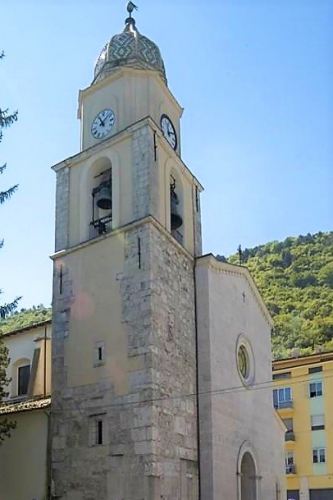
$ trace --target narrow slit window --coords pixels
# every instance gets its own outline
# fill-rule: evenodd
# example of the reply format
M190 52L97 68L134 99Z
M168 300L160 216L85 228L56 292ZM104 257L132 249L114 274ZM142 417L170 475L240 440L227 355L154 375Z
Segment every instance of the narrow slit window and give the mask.
M103 443L103 420L97 420L96 423L96 445L102 445Z
M95 366L99 366L105 363L105 342L103 341L98 341L100 342L96 342L95 346L94 363Z

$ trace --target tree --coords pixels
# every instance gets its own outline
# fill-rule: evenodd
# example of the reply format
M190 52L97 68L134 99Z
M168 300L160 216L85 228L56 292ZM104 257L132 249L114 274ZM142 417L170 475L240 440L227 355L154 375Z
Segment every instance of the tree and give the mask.
M7 394L5 389L9 381L6 374L6 369L9 363L8 350L4 345L0 337L0 403ZM2 141L3 135L3 130L7 128L17 120L17 111L11 114L8 109L4 109L0 108L0 142ZM15 423L10 421L7 419L0 419L0 446L4 439L10 435L10 431L15 427ZM3 319L14 311L20 298L18 297L13 302L0 305L0 318ZM15 185L3 191L0 191L0 205L9 199L17 189L19 185ZM0 168L0 175L2 175L6 169L6 164L3 164ZM0 240L0 250L3 245L3 240ZM3 51L0 55L0 61L4 56Z

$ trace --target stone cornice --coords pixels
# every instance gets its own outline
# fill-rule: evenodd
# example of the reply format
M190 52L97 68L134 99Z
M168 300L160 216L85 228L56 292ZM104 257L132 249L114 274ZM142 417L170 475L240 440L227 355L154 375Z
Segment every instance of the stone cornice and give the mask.
M273 361L273 371L285 370L287 369L315 364L321 364L326 362L333 361L333 350L325 353L317 353L309 355L283 359L281 360L277 360Z
M249 271L246 267L231 264L218 261L213 254L208 254L203 256L196 259L196 266L208 267L210 269L215 272L242 277L245 278L252 292L253 296L255 300L259 306L264 316L270 327L274 326L273 325L273 321L267 308L261 296Z
M85 248L95 244L103 240L117 236L120 233L125 233L145 224L150 223L155 226L158 230L162 232L165 237L175 246L188 258L194 262L194 257L180 244L175 240L172 236L153 216L150 215L148 216L118 228L105 235L102 235L96 238L88 240L68 249L61 250L50 256L51 259L54 260L61 258Z

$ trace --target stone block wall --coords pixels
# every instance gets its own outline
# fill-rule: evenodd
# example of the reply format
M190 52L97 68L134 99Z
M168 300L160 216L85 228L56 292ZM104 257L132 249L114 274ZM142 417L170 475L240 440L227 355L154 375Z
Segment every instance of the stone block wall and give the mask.
M70 185L69 180L69 167L65 167L57 172L56 183L56 220L55 251L59 251L68 247L69 237L69 189Z
M140 219L151 214L154 218L158 218L159 181L157 163L154 157L154 151L153 132L150 125L146 124L135 131L132 138L132 171L133 193L133 220Z

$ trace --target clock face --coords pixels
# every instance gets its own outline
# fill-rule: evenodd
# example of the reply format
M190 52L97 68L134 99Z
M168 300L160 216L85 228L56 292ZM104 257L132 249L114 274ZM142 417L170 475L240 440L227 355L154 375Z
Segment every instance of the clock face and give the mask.
M99 139L104 137L109 134L113 127L115 122L115 116L114 112L110 109L105 109L99 113L93 120L91 128L91 132L94 138Z
M176 150L177 146L177 137L175 129L170 119L167 115L163 114L160 121L161 127L162 132L164 136L173 149Z

